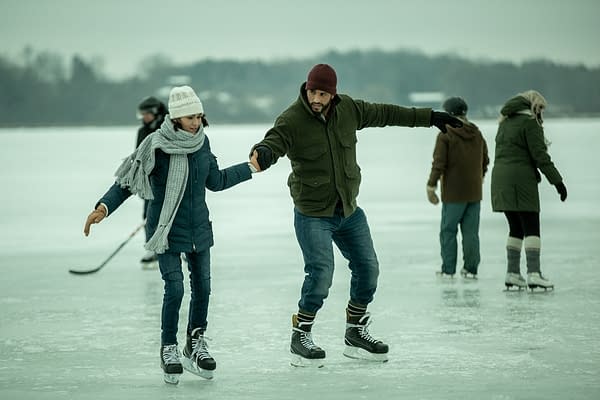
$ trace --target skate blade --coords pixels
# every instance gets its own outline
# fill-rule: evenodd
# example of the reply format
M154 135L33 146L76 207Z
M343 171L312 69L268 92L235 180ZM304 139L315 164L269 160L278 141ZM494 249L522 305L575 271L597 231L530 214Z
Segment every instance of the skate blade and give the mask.
M199 368L189 359L185 357L183 357L181 361L184 369L189 372L193 374L201 377L205 379L209 380L213 379L214 375L212 370L207 370Z
M295 367L321 368L324 366L324 358L320 359L308 359L296 354L291 353L291 357L290 364Z
M534 292L535 289L540 289L540 290L536 292L541 292L541 289L544 289L544 293L545 292L549 290L552 291L554 290L554 286L545 286L534 284L528 284L528 288L532 291L530 292Z
M164 373L164 379L165 383L169 384L176 385L180 382L179 381L180 374L172 374Z
M359 347L351 346L346 345L344 350L343 355L349 358L377 362L388 362L388 353L371 353Z
M526 286L522 286L517 284L505 283L506 289L504 290L508 292L511 291L520 291L527 287ZM514 288L516 289L513 289Z

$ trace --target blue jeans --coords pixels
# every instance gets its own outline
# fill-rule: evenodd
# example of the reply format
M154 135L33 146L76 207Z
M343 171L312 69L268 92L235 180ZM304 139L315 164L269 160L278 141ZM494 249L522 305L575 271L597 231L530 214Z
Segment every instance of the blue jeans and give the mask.
M164 293L161 318L161 341L162 345L171 344L177 344L177 337L179 313L184 293L182 267L180 253L167 252L158 256L159 267L164 283ZM186 253L190 275L191 296L188 319L187 333L190 334L193 329L200 327L206 330L210 288L210 248L199 252Z
M305 277L301 291L301 298L298 304L300 310L314 314L321 308L332 284L334 266L333 241L337 246L348 261L351 272L350 300L355 304L366 305L370 303L376 290L379 271L379 266L366 217L362 209L358 208L350 217L343 217L343 211L337 208L333 217L312 217L304 215L295 208L295 219L294 224L297 239L303 253Z
M460 224L462 239L463 256L465 269L473 274L477 274L478 268L480 261L479 231L480 213L480 202L471 202L467 203L443 203L440 233L440 239L442 263L442 272L453 275L456 271L457 257L457 241L458 225Z

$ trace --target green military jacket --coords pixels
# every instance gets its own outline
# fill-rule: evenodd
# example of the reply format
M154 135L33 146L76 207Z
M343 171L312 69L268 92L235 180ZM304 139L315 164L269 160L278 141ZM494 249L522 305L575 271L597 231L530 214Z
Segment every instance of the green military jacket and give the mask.
M491 192L492 207L494 211L525 211L540 212L540 205L538 187L541 177L538 170L542 172L552 185L562 182L562 177L555 167L547 150L543 129L528 111L530 106L525 98L517 96L506 103L501 111L504 119L500 122L496 138L495 157L494 166L492 171Z
M356 201L361 180L361 173L356 157L357 130L369 127L382 127L391 125L413 127L417 126L430 127L431 109L425 108L420 109L408 108L387 104L374 104L359 100L355 100L346 95L336 95L327 119L314 113L307 102L305 84L302 84L298 99L276 119L274 126L266 133L265 137L258 145L266 145L273 151L273 162L285 155L290 159L292 169L287 183L296 208L305 215L319 217L328 217L333 216L337 202L341 200L345 217L351 215L357 207Z

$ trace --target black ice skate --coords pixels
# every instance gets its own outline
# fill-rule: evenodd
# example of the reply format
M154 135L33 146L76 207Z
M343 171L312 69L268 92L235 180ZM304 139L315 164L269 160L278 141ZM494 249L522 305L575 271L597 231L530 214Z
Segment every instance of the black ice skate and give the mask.
M346 347L343 353L346 357L371 361L385 362L388 361L387 354L389 350L388 345L374 338L369 334L368 329L370 322L370 314L366 313L361 317L350 317L346 325L345 342Z
M183 352L183 358L182 362L185 369L190 372L206 379L213 379L213 372L216 368L216 362L209 353L203 328L197 328L192 331L191 335L187 335L187 342Z
M313 342L311 330L314 321L307 322L303 321L298 321L297 315L295 313L292 317L292 322L293 324L290 349L291 353L291 365L298 367L323 367L326 355L325 351L318 346Z
M166 345L161 346L160 353L161 363L161 367L164 373L164 382L171 384L176 384L179 382L179 378L183 371L182 365L180 361L180 354L176 344Z

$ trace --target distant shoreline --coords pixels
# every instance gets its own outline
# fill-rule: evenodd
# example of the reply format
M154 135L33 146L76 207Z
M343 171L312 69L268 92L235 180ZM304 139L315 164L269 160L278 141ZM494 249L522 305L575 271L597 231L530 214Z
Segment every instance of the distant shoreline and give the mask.
M110 124L106 124L21 124L0 124L0 130L7 129L28 129L51 128L115 128L119 127L136 132L140 125L136 125ZM545 123L551 123L551 121L566 120L582 120L596 119L600 118L600 113L596 113L594 114L584 114L557 116L548 116L544 118ZM210 123L221 126L242 126L246 125L249 126L268 125L273 124L274 120L268 121L267 120L263 122L251 121L246 122L240 121L215 121ZM473 117L469 119L474 122L481 121L492 121L497 120L497 117Z

